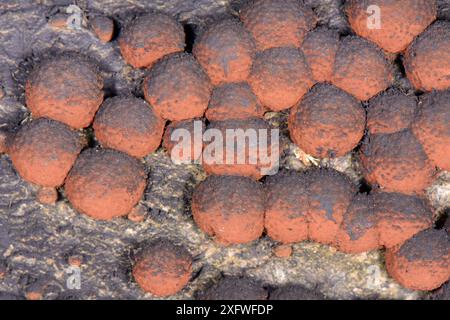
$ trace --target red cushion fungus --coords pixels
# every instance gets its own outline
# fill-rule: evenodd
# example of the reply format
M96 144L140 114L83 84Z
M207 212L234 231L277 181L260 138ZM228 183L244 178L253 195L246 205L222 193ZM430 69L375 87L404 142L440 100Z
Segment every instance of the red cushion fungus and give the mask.
M405 55L404 64L407 76L416 89L424 91L441 90L445 90L450 88L450 21L438 21L431 26L414 41L408 49Z
M154 111L152 107L143 100L131 96L127 97L115 97L107 99L102 105L95 118L93 127L97 140L101 143L103 147L115 149L136 157L143 157L150 153L155 151L160 145L164 129L165 121Z
M396 53L404 51L414 39L417 36L421 33L435 20L437 13L437 6L435 0L398 0L394 1L388 0L351 0L346 3L346 11L350 25L357 34L372 41L385 50L392 53ZM379 26L372 24L372 18L379 18ZM376 6L377 11L372 10Z
M298 48L274 48L263 51L257 54L254 61L248 81L257 97L258 97L262 105L274 111L280 111L294 106L314 84L311 71L306 61L303 53Z
M26 103L34 118L45 117L62 122L74 128L83 128L90 125L96 112L103 100L103 80L100 75L97 68L94 64L79 56L71 54L65 54L44 61L34 68L27 80L25 88L26 99Z
M192 270L192 258L188 251L183 247L174 244L164 239L153 242L145 246L136 256L136 260L132 271L134 279L143 290L157 296L163 297L175 294L185 287L191 278Z
M380 48L364 39L350 36L343 39L336 54L332 83L342 89L353 95L360 100L364 101L369 99L388 88L393 81L393 74L391 65Z
M159 13L142 15L138 17L125 26L119 37L119 44L122 55L127 63L136 68L149 67L162 57L169 54L183 51L185 46L185 35L183 26L170 16Z
M289 120L289 129L291 139L306 153L319 158L343 156L357 146L364 134L366 118L365 112L360 102L349 94L331 85L325 84L318 84L308 93L307 93L298 106L293 108Z
M234 82L245 81L248 77L256 50L254 40L250 33L243 27L239 21L232 19L227 19L215 23L206 30L195 43L193 49L193 54L208 74L213 84L217 85L223 82Z
M309 30L313 29L316 23L316 18L312 10L297 0L286 0L282 1L274 0L253 0L241 10L240 17L246 28L251 32L255 39L259 50L263 50L276 47L300 47L306 34Z
M28 181L42 186L51 187L57 187L63 184L66 177L73 165L84 144L80 135L69 127L62 123L44 118L40 118L21 126L18 131L8 143L8 152L15 168L21 177Z
M220 85L213 90L207 111L206 112L206 118L210 121L219 121L235 119L245 119L255 117L255 118L263 116L265 110L260 105L258 100L248 83L244 82L239 82L237 83L232 83Z
M145 99L153 106L155 110L162 118L173 121L185 120L203 116L203 114L208 107L212 86L206 73L192 55L182 53L168 56L155 64L151 69L144 81L144 91Z
M450 91L435 92L425 95L421 100L419 111L412 127L413 133L421 143L425 152L435 165L444 170L450 171Z
M130 212L142 197L146 184L146 173L144 167L140 161L123 153L109 149L89 149L81 153L75 164L67 177L65 185L65 190L67 197L74 208L81 213L85 214L95 219L106 220L125 215Z
M264 192L262 186L257 182L245 177L231 176L209 176L202 182L197 187L194 192L192 202L192 211L194 219L200 229L209 235L214 237L216 241L224 245L246 243L258 239L262 234L264 226Z
M388 273L398 282L404 287L415 290L432 290L437 288L450 279L450 236L443 230L428 229L411 238L401 246L386 251L386 265Z

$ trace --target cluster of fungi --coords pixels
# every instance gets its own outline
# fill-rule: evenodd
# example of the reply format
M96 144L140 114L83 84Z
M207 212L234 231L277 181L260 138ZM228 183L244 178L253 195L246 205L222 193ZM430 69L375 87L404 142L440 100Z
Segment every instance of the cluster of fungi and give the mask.
M383 19L381 28L368 28L367 8L371 1L347 0L346 13L354 34L346 36L318 24L314 12L300 1L254 0L241 9L238 17L214 22L196 39L191 53L186 53L184 27L172 17L157 12L136 17L120 31L118 42L124 60L133 67L149 69L143 84L144 99L133 96L119 96L104 100L102 79L96 66L86 58L69 54L41 62L31 73L26 84L26 103L33 117L14 132L1 133L0 144L23 179L40 186L38 197L42 203L54 203L58 198L57 188L63 187L68 200L77 211L93 218L105 220L130 214L140 201L146 185L147 173L141 159L163 145L170 153L174 145L169 133L180 127L192 132L194 121L201 120L206 127L221 130L240 128L270 129L270 125L264 118L265 112L289 110L288 126L291 140L305 153L316 158L334 158L354 151L362 165L364 177L373 187L369 194L361 193L346 175L325 167L302 171L284 170L263 180L259 164L202 164L209 176L195 188L192 203L193 218L200 229L224 246L257 240L264 232L275 241L286 244L309 240L333 246L343 252L356 253L386 248L386 266L389 274L405 287L418 290L433 290L450 279L450 238L447 230L433 228L435 215L424 197L424 190L431 185L439 170L450 170L450 22L436 20L436 1L404 0L377 0ZM192 258L187 249L162 239L147 246L137 255L133 270L134 278L143 290L158 296L174 295L190 281ZM393 62L398 53L402 55L406 74L417 94L407 94L392 87L394 79ZM210 297L220 297L223 291L240 283L231 277L211 290ZM100 147L89 148L84 130L91 126ZM265 298L266 293L256 287L252 296Z

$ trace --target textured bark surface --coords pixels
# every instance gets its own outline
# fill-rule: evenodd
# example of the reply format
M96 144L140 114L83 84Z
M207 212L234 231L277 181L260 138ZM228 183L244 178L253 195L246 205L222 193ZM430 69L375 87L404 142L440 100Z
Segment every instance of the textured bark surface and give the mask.
M351 299L360 298L385 298L412 299L422 297L421 293L404 289L386 274L382 251L376 251L355 255L340 253L330 247L310 242L303 242L292 245L293 253L289 259L275 257L272 250L277 244L265 237L249 244L226 247L218 246L194 224L190 210L190 205L193 187L206 177L200 166L190 165L178 166L173 164L163 148L144 160L149 173L149 183L141 203L146 210L144 221L137 223L121 218L111 221L96 221L75 212L65 198L63 189L56 207L41 205L36 201L37 187L22 180L15 171L8 156L0 155L0 275L0 298L23 298L39 291L44 299L93 299L100 298L131 299L156 298L150 294L144 294L131 277L132 256L141 243L161 237L169 238L176 243L185 245L194 258L192 279L186 288L172 298L194 298L195 292L207 289L224 274L249 277L268 286L300 285L331 298ZM0 97L0 129L14 128L29 116L25 105L24 86L27 76L34 65L43 59L65 52L83 53L98 63L105 82L105 97L131 93L143 98L142 84L146 71L133 69L125 63L120 54L116 34L111 42L103 43L86 24L88 17L103 14L114 19L117 31L137 13L155 10L174 15L184 25L188 35L188 51L193 38L201 34L207 24L221 17L237 15L239 9L246 0L124 0L81 0L77 2L82 14L81 29L71 29L57 23L59 15L67 15L66 10L73 0L5 0L0 5ZM332 27L345 36L349 31L340 0L304 0L318 14L318 24ZM303 153L287 139L287 112L266 114L267 121L280 127L285 148L280 165L285 168L300 169L305 168ZM427 195L438 216L443 212L450 199L450 174L443 172L428 190ZM357 183L361 178L361 173L353 154L338 158L319 160L320 165L332 167L346 174ZM81 289L68 289L67 280L74 265L79 265L81 273ZM450 19L450 0L440 0L438 17ZM395 78L395 86L407 91L412 88L397 68Z

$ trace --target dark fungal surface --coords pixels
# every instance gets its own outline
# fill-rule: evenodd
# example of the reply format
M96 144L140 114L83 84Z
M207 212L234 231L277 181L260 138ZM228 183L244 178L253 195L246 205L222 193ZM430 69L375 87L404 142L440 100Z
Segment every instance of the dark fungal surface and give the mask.
M250 87L247 82L239 82L235 83L223 84L215 88L212 92L208 108L206 112L206 118L210 121L220 121L234 119L242 119L254 117L262 117L265 110L260 104L257 98Z
M435 165L445 170L450 171L450 129L448 125L450 122L450 90L435 92L426 95L422 97L420 107L416 118L413 124L413 133L421 143L426 153Z
M450 238L446 232L429 229L417 235L403 245L398 252L400 256L404 257L410 261L421 260L427 260L441 262L442 257L447 257L447 262L450 254Z

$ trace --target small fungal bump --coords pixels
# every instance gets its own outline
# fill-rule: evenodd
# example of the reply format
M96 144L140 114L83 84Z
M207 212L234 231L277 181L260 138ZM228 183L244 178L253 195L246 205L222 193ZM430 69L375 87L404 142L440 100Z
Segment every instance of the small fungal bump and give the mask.
M289 258L292 254L293 250L291 245L279 245L275 247L274 246L273 252L276 257L281 258Z
M445 90L450 88L450 21L438 20L424 32L416 38L406 52L404 59L404 63L406 74L408 78L416 89L427 92L434 90Z
M166 150L169 156L174 163L196 163L202 155L203 145L203 134L205 130L205 124L204 119L197 118L191 120L177 121L171 122L166 128L163 138L163 146Z
M143 206L141 205L137 205L131 210L127 217L130 221L137 223L144 221L147 213L147 209Z
M236 83L223 84L213 89L208 108L205 115L209 121L218 121L244 119L255 117L256 118L262 118L264 114L265 110L260 104L256 96L247 82L240 82Z
M58 29L64 29L68 27L67 20L68 22L69 15L61 13L59 13L49 18L48 23L48 24L51 28Z
M110 18L106 16L95 16L91 18L90 17L89 22L90 26L98 38L103 42L109 42L113 38L114 32L114 21Z
M263 119L257 118L250 118L241 120L228 120L211 122L208 126L206 132L213 133L220 132L224 143L217 145L214 137L207 142L205 139L202 164L204 169L208 174L221 175L230 175L251 177L256 180L261 179L267 172L271 172L277 169L280 146L277 133L271 125ZM237 134L243 131L249 138L245 137L241 139L242 135ZM265 137L261 132L267 133Z
M70 266L77 267L81 267L82 263L83 265L83 260L84 260L82 255L78 254L72 254L67 258L67 262Z
M301 48L311 69L314 80L318 82L330 82L332 77L336 54L339 47L339 36L338 32L323 27L319 27L313 31L309 32L306 37Z
M424 190L432 183L436 172L435 167L426 154L422 145L413 134L409 128L401 131L389 134L370 134L366 137L359 154L365 178L371 184L378 185L388 192L398 192L408 194L423 194Z
M449 128L450 120L450 90L445 91L435 92L422 96L419 110L412 126L412 131L422 145L425 152L430 159L435 165L443 170L450 171L450 132Z
M389 90L375 97L369 101L369 104L367 118L367 125L368 131L372 134L388 134L397 132L409 128L413 122L418 110L418 102L416 96L412 95L406 95L397 90Z
M307 63L303 53L299 49L290 47L281 47L268 49L257 54L251 69L248 81L254 92L263 106L268 108L273 111L279 111L290 108L296 104L308 91L313 86L314 82L310 68Z
M37 193L37 199L40 203L44 204L53 205L57 202L58 198L58 193L56 189L57 188L47 187L40 187Z
M362 38L353 36L349 36L341 40L336 55L332 78L331 82L336 86L346 91L362 101L368 100L374 96L388 88L392 83L394 78L392 65L387 59L382 50L372 43Z
M136 257L132 273L134 278L137 283L144 291L160 297L174 295L185 287L188 283L192 274L192 257L188 251L183 247L174 244L164 239L154 241L140 250Z

